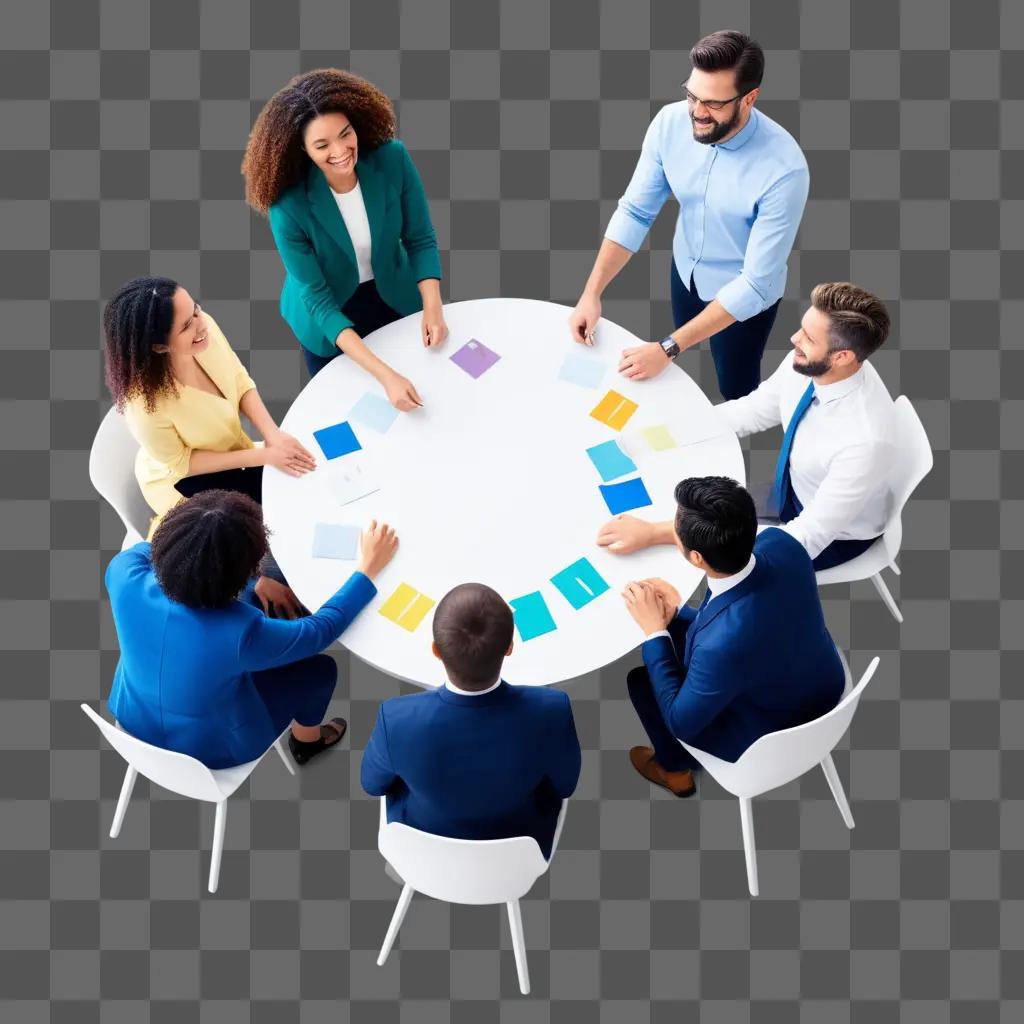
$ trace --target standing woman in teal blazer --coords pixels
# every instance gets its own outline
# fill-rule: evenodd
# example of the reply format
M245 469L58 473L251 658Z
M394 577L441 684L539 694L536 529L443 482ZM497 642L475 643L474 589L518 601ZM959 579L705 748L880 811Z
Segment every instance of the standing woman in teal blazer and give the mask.
M279 308L300 342L311 376L342 352L379 381L392 405L406 412L423 404L413 385L371 352L362 340L365 335L399 318L422 310L422 339L425 347L440 346L447 334L440 295L441 266L422 181L404 145L395 138L395 114L390 100L372 84L353 74L335 69L319 69L296 76L267 102L253 126L242 165L248 205L267 216L286 272Z

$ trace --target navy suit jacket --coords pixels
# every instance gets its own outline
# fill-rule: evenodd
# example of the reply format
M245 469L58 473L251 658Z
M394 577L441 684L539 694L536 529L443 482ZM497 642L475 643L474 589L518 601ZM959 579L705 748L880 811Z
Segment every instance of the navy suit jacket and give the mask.
M673 638L653 637L643 644L642 653L662 716L675 736L723 760L734 761L761 735L808 722L836 706L844 689L844 668L824 620L811 560L802 545L781 529L762 530L754 544L755 568L745 580L708 602L694 627L697 610L684 607L669 628Z
M393 698L382 704L361 764L361 782L366 792L374 796L387 795L388 818L432 834L469 839L492 839L532 835L548 858L562 799L573 794L581 770L581 753L568 696L564 692L538 687L513 686L503 682L487 694L462 695L445 688Z
M314 614L296 620L272 619L241 598L222 609L194 609L171 600L161 588L151 561L151 544L141 543L115 556L106 571L106 583L121 653L108 703L109 711L131 735L160 748L186 753L214 769L239 765L262 755L276 737L275 725L254 684L251 673L285 665L316 654L333 642L377 592L373 583L362 573L353 573L343 587Z

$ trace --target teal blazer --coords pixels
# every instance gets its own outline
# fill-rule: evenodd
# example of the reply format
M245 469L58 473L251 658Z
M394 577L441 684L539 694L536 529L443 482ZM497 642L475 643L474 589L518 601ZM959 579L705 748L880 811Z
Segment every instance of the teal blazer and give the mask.
M335 340L342 330L354 326L341 310L359 286L358 268L350 236L322 171L311 163L305 179L285 191L269 209L269 223L286 272L279 311L303 346L324 357L336 354ZM403 316L423 309L417 281L442 277L438 248L421 179L404 144L392 139L373 151L358 155L357 171L371 232L371 262L377 290L384 302Z

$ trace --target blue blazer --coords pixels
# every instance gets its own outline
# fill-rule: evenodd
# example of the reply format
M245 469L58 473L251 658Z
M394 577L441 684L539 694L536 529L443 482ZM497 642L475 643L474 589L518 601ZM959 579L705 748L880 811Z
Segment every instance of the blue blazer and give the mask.
M700 615L692 608L683 608L669 630L673 638L653 637L643 644L642 653L663 718L675 736L719 758L733 762L761 735L807 722L835 707L845 687L843 665L825 623L811 561L802 545L781 529L771 528L759 533L754 546L755 568L745 580L707 603Z
M130 734L152 745L190 755L214 769L242 764L261 755L276 738L273 722L252 681L252 672L282 666L316 654L333 642L377 592L375 586L363 573L355 573L315 614L296 620L272 619L244 600L235 600L227 609L197 610L172 601L161 588L151 562L149 543L141 543L113 557L105 577L121 651L108 704L109 711Z
M573 793L581 770L581 754L568 695L558 690L502 684L487 694L465 695L442 688L391 699L382 704L362 761L361 779L364 790L372 796L388 795L388 821L399 821L426 832L457 838L492 839L527 835L535 837L546 858L549 854L561 801Z

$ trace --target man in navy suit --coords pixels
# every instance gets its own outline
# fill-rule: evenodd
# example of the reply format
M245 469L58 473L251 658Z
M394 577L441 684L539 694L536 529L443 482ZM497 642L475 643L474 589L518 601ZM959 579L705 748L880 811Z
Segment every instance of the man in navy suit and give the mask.
M631 763L642 776L683 798L696 792L692 769L699 765L679 743L680 739L723 760L734 761L761 735L808 722L834 708L845 689L843 664L825 625L811 560L803 546L787 532L773 527L758 534L754 501L743 487L725 476L684 479L676 488L677 510L674 523L676 543L686 560L707 573L708 591L699 610L680 605L680 594L662 579L628 583L623 596L628 610L647 637L642 647L644 666L629 673L627 680L630 697L654 747L636 746L630 752Z
M388 818L430 833L464 839L494 839L527 835L535 837L545 857L549 856L561 802L574 792L581 769L581 754L568 695L545 687L512 686L501 680L501 665L513 648L513 611L493 589L473 582L453 588L440 602L433 617L433 653L442 661L448 681L438 689L384 701L361 763L361 783L370 796L387 795Z

